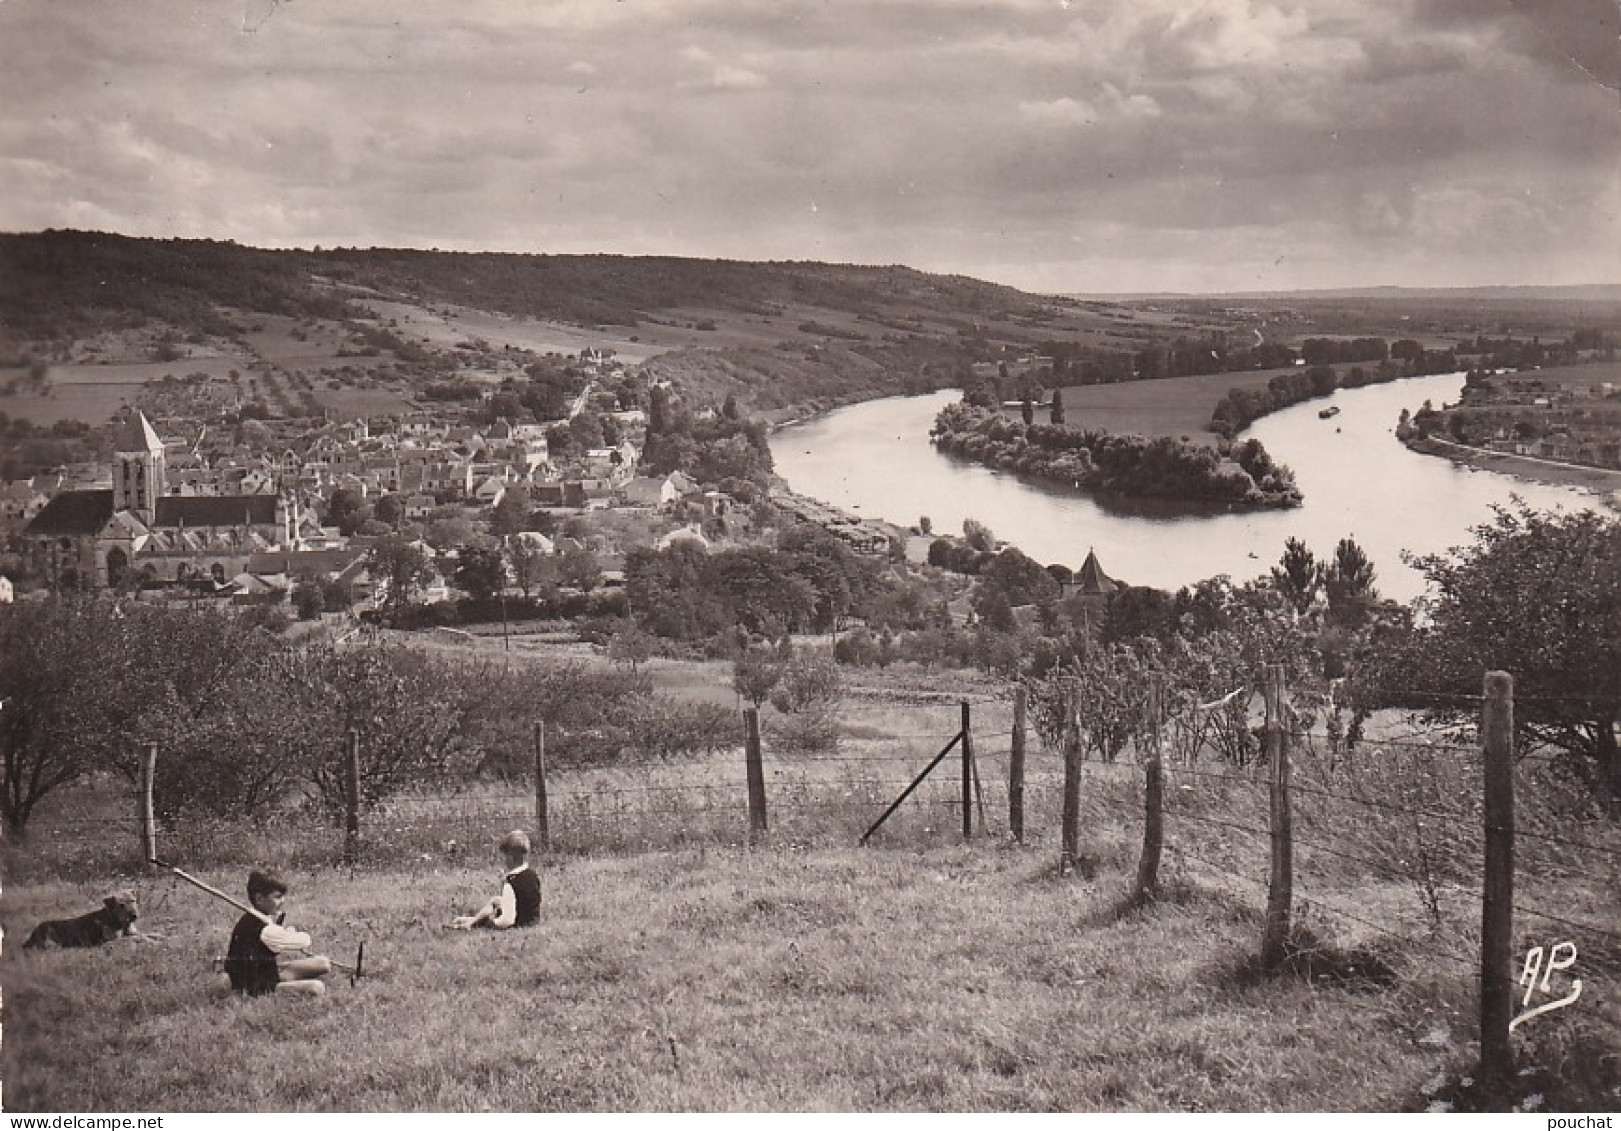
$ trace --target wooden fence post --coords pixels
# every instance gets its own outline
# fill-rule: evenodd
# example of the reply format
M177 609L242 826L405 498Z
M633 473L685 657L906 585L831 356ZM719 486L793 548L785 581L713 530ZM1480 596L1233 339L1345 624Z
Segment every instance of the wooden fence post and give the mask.
M1508 1034L1513 1005L1512 926L1515 833L1513 783L1513 677L1503 672L1487 672L1484 681L1483 741L1484 781L1484 868L1480 986L1480 1075L1489 1086L1506 1082L1513 1071Z
M1151 675L1148 685L1146 707L1151 748L1145 761L1145 818L1143 847L1136 878L1133 900L1140 903L1152 900L1158 893L1158 871L1163 845L1163 771L1161 722L1163 695L1163 675Z
M971 839L974 831L973 816L973 778L974 772L971 737L971 708L967 699L961 701L961 793L962 815L962 836L965 841Z
M1078 860L1078 830L1080 803L1081 748L1076 717L1077 689L1073 681L1065 681L1061 698L1063 714L1062 735L1064 763L1064 779L1062 813L1060 873L1067 874L1076 869Z
M768 829L767 806L763 770L763 761L758 709L751 707L744 710L745 732L745 759L751 840Z
M351 728L347 734L347 749L345 771L345 783L346 831L344 856L346 864L352 866L357 862L360 829L359 816L360 786L360 737L357 729Z
M535 721L534 730L534 804L539 846L542 851L549 851L551 846L549 830L549 804L548 800L545 752L545 720Z
M157 837L154 802L154 786L158 753L158 744L154 742L146 744L141 770L143 860L146 868L151 869L156 866L151 862L157 858Z
M1284 716L1284 686L1282 665L1268 664L1265 669L1263 693L1265 704L1265 739L1270 771L1270 816L1271 862L1266 917L1261 954L1263 969L1274 969L1282 962L1289 933L1292 902L1292 825L1289 792L1290 769Z
M1016 842L1022 844L1024 840L1024 802L1027 708L1027 691L1022 685L1015 690L1009 776L1009 829Z

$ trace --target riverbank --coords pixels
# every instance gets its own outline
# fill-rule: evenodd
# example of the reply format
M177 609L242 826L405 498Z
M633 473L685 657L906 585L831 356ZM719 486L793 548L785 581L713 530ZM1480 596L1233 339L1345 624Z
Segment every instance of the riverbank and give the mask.
M1454 463L1550 485L1585 489L1603 498L1612 508L1621 509L1621 471L1584 466L1466 446L1434 437L1423 439L1411 438L1403 442L1409 449L1417 453L1446 459Z

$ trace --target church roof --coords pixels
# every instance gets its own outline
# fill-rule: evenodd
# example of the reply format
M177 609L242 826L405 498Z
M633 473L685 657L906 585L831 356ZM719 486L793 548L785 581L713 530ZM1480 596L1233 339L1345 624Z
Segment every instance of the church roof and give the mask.
M153 527L217 527L236 526L245 523L252 525L268 525L277 523L276 509L278 498L272 494L253 494L236 496L165 496L158 498Z
M114 514L113 490L109 489L61 492L51 499L27 525L24 530L25 535L43 535L56 537L93 536L101 531Z
M1119 583L1110 578L1101 568L1094 551L1089 551L1087 558L1075 576L1075 583L1080 593L1093 595L1113 593L1120 588Z
M131 452L163 452L164 445L151 426L144 414L137 410L133 410L126 418L116 438L115 451L122 453Z

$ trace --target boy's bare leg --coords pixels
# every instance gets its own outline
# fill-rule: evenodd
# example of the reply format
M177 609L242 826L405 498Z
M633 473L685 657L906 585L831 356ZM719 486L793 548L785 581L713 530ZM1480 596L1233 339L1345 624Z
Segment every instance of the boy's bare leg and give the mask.
M300 979L302 980L283 981L278 984L276 990L277 994L290 994L314 996L322 996L326 991L325 983L317 979Z
M279 979L283 986L291 982L322 978L330 974L332 969L330 961L326 956L315 955L293 960L279 966Z

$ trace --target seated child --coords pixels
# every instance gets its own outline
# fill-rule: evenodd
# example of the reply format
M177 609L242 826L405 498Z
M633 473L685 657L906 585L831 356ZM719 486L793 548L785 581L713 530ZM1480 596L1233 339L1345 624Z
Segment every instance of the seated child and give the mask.
M326 985L320 980L332 971L328 957L306 954L312 943L309 935L284 926L283 906L289 885L275 876L254 870L249 877L247 887L250 903L261 915L245 913L234 927L224 965L232 990L243 995L260 995L278 992L323 995Z
M522 830L513 830L497 844L506 869L501 895L492 898L476 915L457 917L450 925L458 929L487 928L501 929L534 925L539 921L542 896L540 878L529 864L530 841Z

